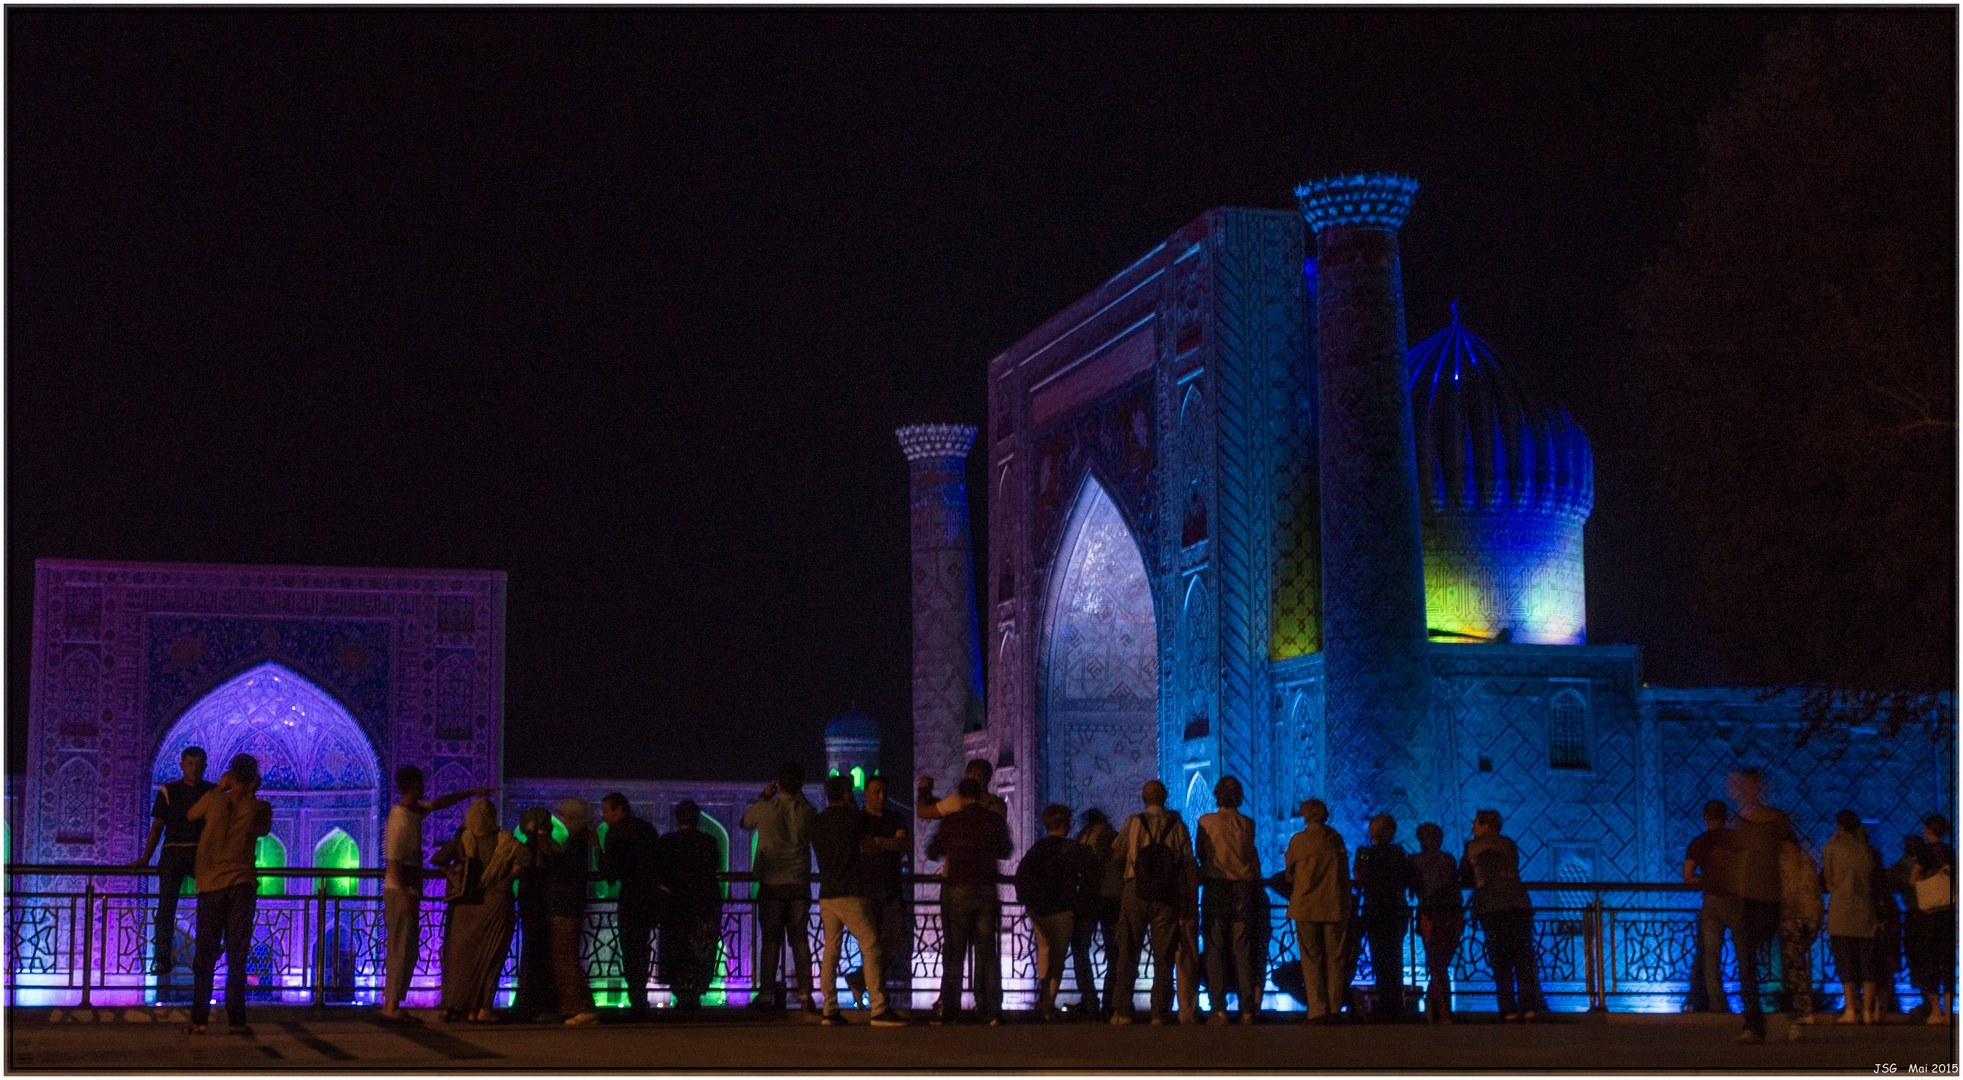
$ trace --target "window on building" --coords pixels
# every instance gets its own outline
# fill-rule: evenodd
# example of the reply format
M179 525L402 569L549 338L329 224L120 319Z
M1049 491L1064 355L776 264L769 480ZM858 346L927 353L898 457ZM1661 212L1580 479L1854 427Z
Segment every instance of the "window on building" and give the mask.
M360 867L358 845L345 831L336 828L323 837L316 847L313 862L314 867L322 869L352 869ZM327 879L326 895L343 897L357 895L358 879L354 877L337 877Z
M1549 729L1550 767L1556 769L1583 770L1591 768L1591 751L1587 709L1587 705L1579 694L1572 689L1559 691L1551 697L1549 707Z
M255 866L259 868L284 868L287 862L285 845L271 834L257 838L255 850ZM284 877L262 876L258 879L257 894L261 896L276 896L285 893L286 881Z

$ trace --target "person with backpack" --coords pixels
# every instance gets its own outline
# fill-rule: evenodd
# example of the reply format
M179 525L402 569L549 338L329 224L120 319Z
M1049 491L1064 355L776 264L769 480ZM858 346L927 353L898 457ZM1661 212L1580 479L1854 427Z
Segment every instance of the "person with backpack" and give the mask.
M1284 855L1284 876L1289 887L1288 917L1295 922L1307 1004L1306 1023L1334 1023L1347 996L1342 971L1353 904L1347 847L1339 833L1327 825L1328 808L1321 799L1308 799L1299 807L1305 828L1292 837Z
M1111 1023L1121 1025L1133 1022L1133 995L1139 957L1149 931L1155 970L1151 996L1152 1024L1168 1024L1176 970L1180 1022L1198 1023L1197 964L1198 911L1196 902L1198 871L1189 830L1178 814L1166 808L1167 788L1157 779L1146 782L1142 790L1143 812L1129 817L1114 844L1126 864L1120 918L1120 942Z
M1041 818L1049 834L1035 843L1019 862L1015 876L1017 896L1029 914L1036 935L1038 988L1035 1012L1040 1020L1060 1019L1055 1004L1077 911L1086 905L1086 899L1095 893L1100 880L1099 867L1089 848L1068 837L1073 814L1070 807L1054 803L1044 808Z

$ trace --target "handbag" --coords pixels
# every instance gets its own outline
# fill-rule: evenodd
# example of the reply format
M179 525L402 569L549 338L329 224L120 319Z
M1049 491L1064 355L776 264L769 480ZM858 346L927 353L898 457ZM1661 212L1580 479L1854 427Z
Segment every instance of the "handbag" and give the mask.
M471 904L482 903L484 896L483 877L484 865L481 859L465 856L445 866L445 887L442 899L447 903L462 903Z
M1926 912L1941 910L1950 907L1953 902L1953 880L1950 868L1945 867L1913 884L1916 909Z

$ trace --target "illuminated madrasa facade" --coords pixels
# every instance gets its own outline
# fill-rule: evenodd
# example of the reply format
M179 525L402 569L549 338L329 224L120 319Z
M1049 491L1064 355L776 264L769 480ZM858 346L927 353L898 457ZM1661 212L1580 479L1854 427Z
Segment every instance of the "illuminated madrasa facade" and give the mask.
M1132 813L1143 781L1158 776L1189 817L1210 810L1218 777L1242 779L1267 865L1275 869L1301 800L1320 796L1353 846L1371 813L1395 814L1405 843L1420 820L1462 837L1475 809L1499 809L1533 879L1674 880L1701 806L1734 763L1765 766L1774 798L1817 840L1842 806L1871 819L1885 851L1931 810L1954 814L1954 725L1795 743L1794 705L1747 689L1666 689L1644 685L1637 647L1587 645L1582 540L1594 493L1589 442L1571 418L1511 381L1488 345L1457 319L1411 348L1406 343L1397 232L1416 189L1409 180L1349 176L1302 189L1300 212L1223 208L1203 215L990 361L987 428L934 424L900 430L911 497L914 769L949 791L968 758L991 760L1020 850L1034 841L1046 802ZM36 863L124 863L140 853L151 796L192 742L208 749L213 777L236 751L259 757L276 820L261 865L375 866L395 768L420 765L433 793L493 784L508 826L522 807L621 790L663 831L679 799L696 800L732 871L750 866L738 819L777 762L731 762L740 782L507 776L504 755L505 576L502 572L160 564L52 559L36 563L26 772L6 784L9 858ZM825 727L827 771L863 777L880 767L879 724L851 709ZM973 454L987 464L991 549L974 565L965 475ZM424 830L431 846L451 834L464 808L451 808Z
M1863 731L1798 747L1794 701L1743 688L1667 689L1645 685L1637 646L1586 644L1583 529L1594 500L1591 447L1575 420L1511 380L1490 346L1458 320L1408 346L1397 234L1418 185L1400 177L1354 175L1300 188L1299 212L1220 208L1193 221L989 362L987 429L936 424L899 430L912 478L915 768L947 784L975 756L991 760L1021 848L1034 841L1045 803L1134 813L1143 781L1157 776L1189 819L1213 809L1212 786L1225 774L1243 780L1265 865L1276 869L1304 798L1322 797L1351 845L1363 844L1370 815L1392 813L1407 846L1421 820L1462 838L1476 809L1499 809L1533 880L1674 880L1705 799L1722 796L1728 767L1762 765L1773 797L1817 844L1840 807L1856 808L1888 851L1929 812L1951 813L1954 796L1954 722L1888 736ZM990 547L970 576L965 459L986 461Z

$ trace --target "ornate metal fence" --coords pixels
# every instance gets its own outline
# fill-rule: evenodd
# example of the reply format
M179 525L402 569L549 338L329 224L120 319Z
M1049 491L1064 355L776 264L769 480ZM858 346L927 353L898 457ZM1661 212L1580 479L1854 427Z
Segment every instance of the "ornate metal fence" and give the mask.
M155 870L124 866L6 866L5 953L7 1001L19 1005L188 1004L195 925L195 897L179 902L166 973L154 971ZM1529 885L1538 904L1533 931L1542 988L1554 1010L1678 1011L1688 990L1694 954L1698 896L1684 885L1562 882ZM261 879L283 879L284 889L260 896L248 961L248 1002L302 1005L373 1003L380 997L384 948L380 870L266 869ZM752 996L760 931L748 875L730 874L711 1005L742 1005ZM623 1000L623 968L613 900L592 900L583 937L583 960L601 1003ZM1037 955L1031 921L1020 905L1005 901L1001 926L1002 983L1008 1008L1026 1007L1035 1000ZM913 906L910 1006L925 1007L940 995L942 929L937 901L922 898ZM1293 925L1275 903L1264 950L1264 1008L1287 1010L1303 1007L1284 987L1301 985L1286 969L1298 959ZM1450 966L1454 1000L1460 1009L1492 1009L1493 983L1477 922L1470 922ZM434 1006L439 992L445 907L433 896L422 905L423 936L408 1004ZM1414 928L1406 937L1400 960L1410 994L1426 981L1424 947ZM1811 983L1816 991L1837 989L1824 935L1812 945ZM500 1004L508 1004L516 984L519 945L515 937L501 983ZM815 903L807 930L815 985L823 942ZM1375 985L1374 958L1363 941L1354 980L1359 989ZM857 944L847 938L840 972L860 967ZM1153 977L1150 953L1141 959L1140 1005ZM1729 991L1737 990L1737 965L1728 948L1723 962ZM1091 957L1100 987L1107 965L1100 940ZM1775 955L1766 966L1768 1002L1780 978ZM1063 1001L1077 992L1074 971L1066 964ZM1919 1000L1904 982L1897 987L1906 1006ZM655 1004L667 1003L666 986L652 983ZM216 983L223 986L225 962L221 957Z

